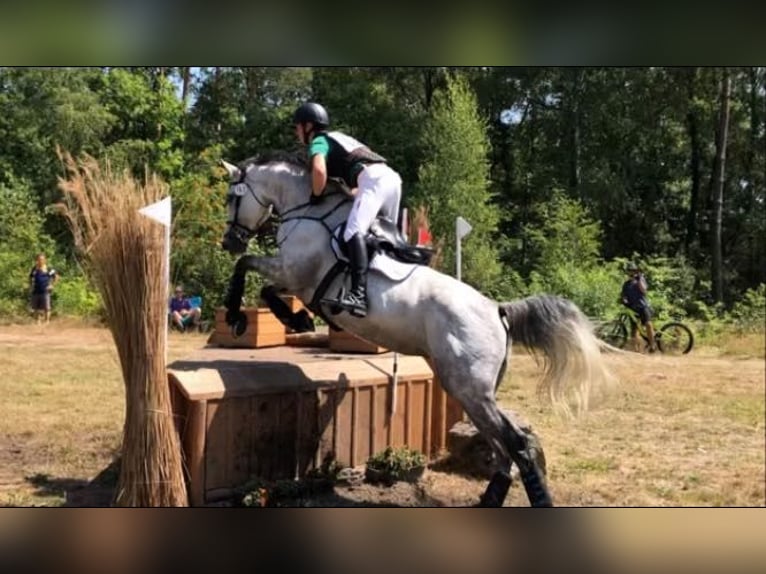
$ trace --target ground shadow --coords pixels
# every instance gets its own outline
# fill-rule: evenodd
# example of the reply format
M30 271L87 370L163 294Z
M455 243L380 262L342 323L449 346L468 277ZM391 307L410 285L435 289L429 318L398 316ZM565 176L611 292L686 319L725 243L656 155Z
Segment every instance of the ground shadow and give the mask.
M47 474L41 473L25 477L25 481L36 488L36 494L40 496L62 496L64 500L63 507L108 507L113 505L119 474L119 459L115 459L95 477L90 481L79 479L53 477Z

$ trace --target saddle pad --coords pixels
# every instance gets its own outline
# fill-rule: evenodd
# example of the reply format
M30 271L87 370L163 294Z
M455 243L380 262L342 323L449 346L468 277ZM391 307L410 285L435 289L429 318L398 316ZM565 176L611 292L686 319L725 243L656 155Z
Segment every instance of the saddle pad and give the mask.
M384 253L375 253L372 258L369 265L369 269L377 271L394 281L402 281L415 271L417 265L406 263L396 260ZM340 245L340 233L344 225L336 227L331 238L331 247L337 259L348 262L348 258L342 252Z

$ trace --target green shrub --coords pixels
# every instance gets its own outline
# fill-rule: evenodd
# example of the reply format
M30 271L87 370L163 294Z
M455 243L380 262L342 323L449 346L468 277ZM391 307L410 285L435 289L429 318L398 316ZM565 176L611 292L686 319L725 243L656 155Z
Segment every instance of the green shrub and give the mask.
M57 315L87 318L101 316L103 312L103 307L100 295L82 275L69 276L63 273L52 294L52 309Z
M766 284L762 283L756 288L747 290L740 301L736 302L727 317L727 321L742 331L747 332L758 332L764 330L766 323Z
M366 464L366 477L371 482L382 482L390 485L399 480L413 480L417 478L425 467L426 459L425 454L407 447L393 448L389 446L384 450L370 457Z

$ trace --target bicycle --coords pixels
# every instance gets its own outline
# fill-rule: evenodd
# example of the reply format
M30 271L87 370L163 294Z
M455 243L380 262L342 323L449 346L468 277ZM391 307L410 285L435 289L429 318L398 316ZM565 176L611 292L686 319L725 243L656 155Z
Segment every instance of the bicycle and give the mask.
M638 333L645 344L645 350L649 349L649 341L645 326L641 322L637 313L631 309L625 308L615 320L608 321L600 326L597 331L597 336L614 347L623 348L628 340L629 329L635 324ZM665 354L687 354L692 350L694 343L694 335L689 327L679 321L670 321L659 328L655 328L655 341L658 349Z

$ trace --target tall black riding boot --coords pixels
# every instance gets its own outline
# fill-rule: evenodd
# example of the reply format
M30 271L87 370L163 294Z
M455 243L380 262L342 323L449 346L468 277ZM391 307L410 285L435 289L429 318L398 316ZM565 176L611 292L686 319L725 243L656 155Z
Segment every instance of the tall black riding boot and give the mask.
M339 306L348 311L353 315L359 317L365 317L367 312L367 302L366 291L368 260L366 243L362 234L356 233L348 242L352 288L350 292L346 293L338 302Z

